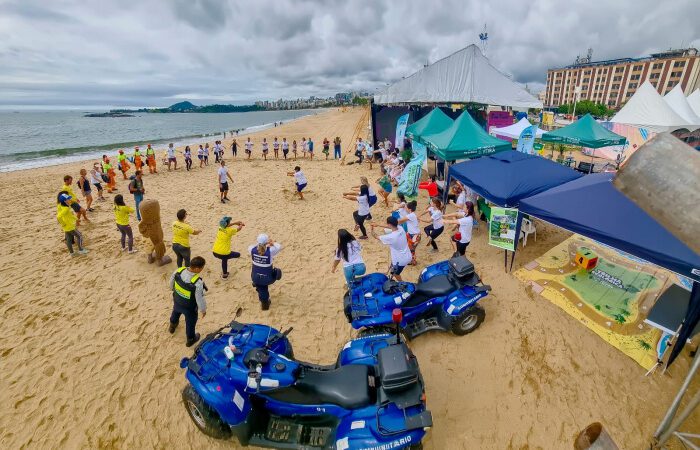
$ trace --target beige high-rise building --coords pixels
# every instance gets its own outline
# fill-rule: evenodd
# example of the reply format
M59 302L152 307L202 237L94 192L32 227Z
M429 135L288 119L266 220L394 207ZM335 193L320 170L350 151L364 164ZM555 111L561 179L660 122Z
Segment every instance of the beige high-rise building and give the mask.
M553 107L573 103L575 87L581 86L580 100L589 100L607 105L610 109L617 109L627 101L644 81L649 80L663 96L679 83L687 96L700 86L700 52L694 48L688 48L657 53L641 58L629 58L592 62L582 62L561 68L548 69L546 88L544 92L544 107Z

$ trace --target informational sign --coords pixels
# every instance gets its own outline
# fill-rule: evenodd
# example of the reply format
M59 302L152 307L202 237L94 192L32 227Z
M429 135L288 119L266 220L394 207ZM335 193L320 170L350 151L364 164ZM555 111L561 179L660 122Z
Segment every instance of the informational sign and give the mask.
M547 126L553 126L554 122L554 113L552 112L547 111L542 113L542 125Z
M534 145L535 137L538 129L538 125L533 125L524 129L521 133L519 137L517 147L517 151L528 154L532 154Z
M535 151L539 151L543 149L543 144L539 143L535 143L533 146L533 148Z
M517 240L516 231L518 215L518 210L513 208L491 207L491 219L489 233L489 244L510 251L515 251Z
M402 150L404 149L404 145L405 133L409 117L409 114L405 114L400 116L397 122L395 138L395 148Z
M491 130L492 127L500 128L502 127L509 126L513 124L513 116L509 112L505 111L492 111L488 113L487 124L487 130Z
M413 156L411 160L404 169L399 180L397 192L404 194L408 200L418 196L418 186L424 163L427 157L427 150L424 145L416 141L412 141L412 146Z

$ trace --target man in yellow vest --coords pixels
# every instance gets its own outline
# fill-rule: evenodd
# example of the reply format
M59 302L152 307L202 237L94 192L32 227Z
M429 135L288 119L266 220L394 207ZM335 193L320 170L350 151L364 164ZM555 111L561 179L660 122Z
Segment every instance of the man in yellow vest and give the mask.
M200 334L195 332L195 328L198 317L198 311L203 319L206 315L206 304L204 291L206 287L200 275L205 265L205 259L198 256L191 259L189 267L180 267L173 273L170 279L169 285L173 292L173 300L174 304L170 319L169 333L173 334L178 326L180 316L185 315L186 339L186 346L190 347L196 343L200 338Z
M146 156L147 164L149 168L149 172L152 174L157 173L156 166L156 158L154 149L152 149L151 144L148 144L147 147L146 152Z

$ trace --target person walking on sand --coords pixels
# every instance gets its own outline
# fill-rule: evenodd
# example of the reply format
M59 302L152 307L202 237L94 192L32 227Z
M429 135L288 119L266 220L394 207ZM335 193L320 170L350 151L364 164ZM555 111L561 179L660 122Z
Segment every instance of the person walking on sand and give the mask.
M336 136L336 137L333 142L334 142L334 159L340 159L341 157L341 140L339 136Z
M312 159L313 161L314 149L314 144L311 137L310 137L307 142L307 146L311 161Z
M234 138L231 144L231 149L233 157L236 158L237 156L238 144L236 139Z
M295 178L296 192L300 200L304 200L303 193L302 192L307 185L307 180L305 176L301 170L300 166L295 166L294 171L292 172L287 172L287 176L292 176Z
M220 162L220 167L218 170L217 177L219 185L220 195L220 200L222 204L229 200L227 196L229 189L228 180L230 180L233 184L233 180L226 165L223 159Z
M57 220L61 227L64 234L66 245L71 256L76 256L79 254L87 254L88 250L83 247L83 240L82 235L77 229L77 218L73 213L70 205L73 203L73 198L69 195L67 191L62 191L58 194L57 201ZM78 246L78 250L75 254L73 246L74 242Z
M283 156L284 160L286 160L289 152L289 144L285 137L283 139L281 144Z
M86 210L91 213L93 210L91 207L93 201L91 185L90 181L87 178L87 171L84 169L80 169L80 177L77 182L77 185L86 201Z
M147 164L149 169L149 174L153 174L157 173L156 162L156 158L155 151L151 146L151 144L147 144L146 155Z
M269 145L266 139L267 138L263 138L262 147L262 153L265 161L266 159L267 161L267 157L269 149Z
M429 239L427 245L432 246L432 251L437 253L438 249L435 239L441 235L444 230L444 223L442 209L442 202L437 198L433 198L431 202L431 206L429 207L421 214L421 220L426 223L430 223L430 225L426 226L424 230ZM429 220L422 219L425 214L429 214L430 218Z
M307 153L308 149L308 145L305 137L303 137L300 146L301 144L302 157L305 158L306 158Z
M196 343L200 338L200 334L196 333L195 329L198 318L198 313L201 313L202 320L206 315L206 306L205 294L206 286L201 276L203 270L206 262L201 256L195 256L187 267L179 267L171 276L169 282L169 286L173 293L173 307L169 322L169 330L170 334L174 333L179 323L180 316L184 315L185 319L186 337L186 346L190 347Z
M375 227L384 227L384 225L374 223L370 224L372 238L373 237L386 245L389 246L391 262L390 275L398 281L402 281L401 274L405 267L411 263L412 258L407 239L406 233L398 227L398 222L396 218L391 216L386 219L386 226L390 227L391 233L378 236L375 231Z
M173 170L177 170L177 161L175 149L173 143L169 143L167 151L168 171L171 171L171 165L174 164L174 166Z
M225 279L229 277L228 266L228 260L241 257L240 253L231 250L231 238L238 233L245 225L243 222L239 221L233 222L231 217L225 216L220 220L215 241L212 249L214 257L221 260L222 270L222 278Z
M114 212L117 228L121 234L121 247L122 251L127 251L131 254L137 252L133 247L133 232L130 224L129 215L133 213L136 210L134 208L126 205L122 195L120 193L114 197ZM127 237L128 239L128 248L127 245Z
M190 235L197 235L201 233L201 230L195 229L186 222L187 213L185 209L181 209L176 214L177 220L173 222L172 227L173 234L172 243L173 252L177 255L177 263L178 267L190 266L190 260L191 252L189 239Z
M191 150L189 146L186 146L183 153L187 171L190 171L192 167L192 155Z
M216 140L213 148L213 152L215 156L215 163L219 163L221 158L221 148L219 143L220 141Z
M130 165L128 164L127 157L123 150L119 149L117 158L118 162L118 169L122 172L124 180L128 179L127 173L130 168Z
M372 218L370 211L369 198L369 191L367 185L361 185L360 187L359 194L352 192L344 193L343 198L358 202L358 209L353 214L353 218L356 225L355 227L355 231L360 230L363 235L358 239L367 239L367 233L364 224L365 220L371 220Z
M329 157L330 147L330 141L326 138L324 138L323 143L323 147L322 152L325 156L325 158L327 161Z
M293 140L292 147L293 156L293 160L296 161L297 157L297 144L296 140Z
M135 174L129 185L129 191L134 195L135 208L138 221L141 221L141 216L139 207L144 198L145 190L142 177L142 171L138 170Z
M69 174L64 177L64 184L61 189L61 191L66 191L71 198L70 207L74 211L76 215L77 225L80 225L81 216L86 222L90 222L86 214L87 210L80 205L79 201L72 188L73 178Z
M199 144L198 153L198 157L200 164L200 168L202 168L204 164L204 149L202 145L203 144Z
M100 168L99 163L94 163L92 168L90 172L90 183L97 189L98 195L98 201L104 201L106 200L103 195L102 180Z
M141 154L139 146L135 146L134 149L133 156L133 160L135 167L136 170L141 170L143 166L142 154Z
M338 265L342 260L344 274L347 285L350 286L355 278L366 273L366 267L361 254L362 247L353 235L347 229L339 229L337 246L331 272L335 273Z
M209 150L210 150L209 145L209 143L205 143L203 157L204 155L204 162L205 166L208 166Z
M258 244L249 246L248 251L252 259L252 267L251 278L253 285L257 291L262 310L269 310L270 304L269 286L281 279L282 273L280 269L273 267L273 258L281 251L281 244L275 242L269 238L267 234L259 234L256 240Z
M245 143L245 152L247 155L247 159L250 160L252 155L253 148L253 144L251 141L250 137L248 137L246 142Z
M274 137L273 146L273 151L275 159L278 159L279 157L279 150L280 144L277 137Z

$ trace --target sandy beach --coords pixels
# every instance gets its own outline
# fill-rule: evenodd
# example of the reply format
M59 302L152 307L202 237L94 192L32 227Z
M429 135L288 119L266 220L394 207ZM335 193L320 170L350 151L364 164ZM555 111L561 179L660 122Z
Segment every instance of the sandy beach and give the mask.
M4 448L208 449L238 448L236 441L216 441L201 434L188 417L179 395L186 382L178 361L192 352L184 346L184 325L172 336L166 331L173 300L166 283L176 264L160 267L146 263L146 244L132 220L139 254L121 253L109 193L107 203L95 202L92 223L80 226L90 253L85 257L69 258L55 214L55 199L65 173L77 177L80 168L91 168L89 162L0 174L1 255L0 310L3 327L0 343L0 444ZM178 209L187 208L191 225L204 231L191 239L192 252L207 258L208 314L196 326L203 336L231 320L238 306L244 310L241 320L294 329L290 336L297 358L316 363L331 363L344 343L356 335L342 315L343 275L330 272L338 227L352 230L355 203L342 199L341 193L360 182L358 177L379 178L379 169L323 160L321 140L340 136L347 154L358 130L366 137L365 111L351 108L344 111L335 109L253 134L255 159L245 162L242 144L234 161L226 139L226 157L233 179L230 204L220 204L215 163L201 170L195 160L192 173L181 169L168 173L158 157L158 175L144 175L146 198L159 199L165 238L170 256L171 224ZM687 352L670 370L670 375L644 377L644 369L551 303L530 292L514 276L504 273L502 251L488 245L483 224L466 252L493 291L482 303L487 319L477 331L461 338L445 333L428 334L409 343L418 357L427 387L427 403L435 421L424 445L428 449L570 449L578 432L592 422L601 421L622 449L643 449L688 370ZM226 214L247 224L233 240L233 250L243 251L263 231L284 245L275 262L284 271L283 279L271 287L272 309L262 312L250 280L250 261L246 258L229 262L231 277L221 280L219 262L210 254L218 222ZM277 136L299 141L302 136L313 136L317 158L298 161L310 182L302 202L293 197L292 161L262 160L260 141ZM514 270L535 259L570 234L538 221L537 237L518 253ZM405 279L414 282L423 266L447 258L451 252L446 232L438 241L440 253L429 253L423 243L418 252L419 264L404 271ZM385 271L389 261L388 250L373 239L363 242L363 254L369 271ZM376 221L386 217L389 211L379 202L372 211ZM118 192L128 194L127 183L118 179ZM424 208L428 199L422 191L420 203Z

